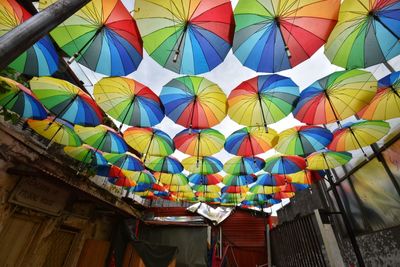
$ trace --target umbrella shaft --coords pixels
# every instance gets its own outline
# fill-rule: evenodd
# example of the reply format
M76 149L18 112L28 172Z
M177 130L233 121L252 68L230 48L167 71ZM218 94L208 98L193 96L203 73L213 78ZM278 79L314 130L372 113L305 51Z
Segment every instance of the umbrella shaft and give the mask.
M104 27L104 25L102 25L88 41L75 53L74 54L68 61L67 60L68 64L70 64L81 54L84 49L94 40Z
M262 100L260 94L258 94L258 97L261 111L264 125L265 129L265 130L268 134L268 129L266 120L264 111L262 103Z
M119 132L120 131L126 119L133 104L135 100L135 96L133 96L132 100L129 106L123 119L121 122L121 124L119 128Z
M173 62L176 63L179 55L180 54L180 50L183 42L183 40L186 34L187 30L187 23L186 23L183 30L178 46L173 59Z

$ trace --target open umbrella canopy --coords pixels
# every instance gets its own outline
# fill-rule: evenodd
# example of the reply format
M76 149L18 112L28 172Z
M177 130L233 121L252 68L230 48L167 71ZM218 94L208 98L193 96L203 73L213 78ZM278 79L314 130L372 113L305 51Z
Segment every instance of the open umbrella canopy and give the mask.
M239 204L240 202L244 200L245 196L245 194L239 193L223 193L221 196L221 204L224 205L231 206L235 206Z
M212 174L217 173L221 171L223 166L221 162L216 158L209 156L203 156L195 157L197 156L192 156L182 160L182 164L187 171L194 173L203 174L207 175L208 174Z
M255 182L257 178L257 176L253 174L245 175L232 175L229 174L225 175L222 181L222 183L228 186L244 186Z
M79 63L96 72L111 76L124 76L129 74L136 70L142 59L142 41L135 22L128 11L120 0L92 0L86 5L54 29L50 33L59 46L64 51L70 56L76 58ZM56 0L40 0L40 7L43 9L57 1Z
M163 87L160 94L160 98L165 109L166 115L178 124L188 128L201 129L210 128L220 123L225 118L227 109L226 100L226 95L218 85L202 77L192 76L184 76L173 79L165 85Z
M285 175L287 182L299 184L309 184L309 185L318 181L322 179L324 175L325 175L323 171L316 171L308 170L307 169L299 172L287 175Z
M127 170L136 171L140 171L144 170L144 166L143 164L137 156L129 152L119 154L117 153L103 153L104 158L109 162L123 169Z
M256 185L269 186L281 186L285 184L286 182L286 178L282 175L276 175L278 174L273 175L268 173L264 173L257 176L257 178Z
M156 180L159 181L166 186L182 186L188 184L188 180L186 176L184 174L180 173L168 173L156 172L153 174Z
M288 183L283 186L280 187L281 192L295 192L304 190L310 187L306 184Z
M146 159L145 166L152 171L160 172L165 173L179 173L183 171L183 167L179 160L171 156L148 156Z
M78 87L66 81L60 79L49 77L36 77L30 80L30 85L32 90L35 95L45 107L58 117L71 123L86 126L95 126L101 123L103 119L103 115L101 110L91 96Z
M64 152L69 156L75 159L84 163L85 164L99 166L105 166L108 164L107 160L103 157L102 153L94 148L86 144L82 144L84 145L76 147L70 146L65 146L64 148Z
M295 193L293 192L280 192L272 194L271 195L272 199L278 200L279 201L279 200L291 198L295 196ZM279 203L281 202L277 202Z
M58 68L59 58L51 40L48 36L44 36L37 42L16 58L9 66L19 72L32 76L51 76ZM32 16L15 0L2 0L0 3L0 36L5 34L30 18Z
M263 1L255 0L240 0L235 9L235 18L236 24L233 48L234 55L240 60L243 65L259 72L277 72L294 67L310 57L324 44L333 28L336 23L339 9L340 1L336 0L324 0L320 1L304 0L300 0L295 2L288 0L267 0Z
M50 117L42 120L38 120L28 119L27 122L30 128L40 135L53 142L66 146L70 146L74 147L82 145L82 143L79 137L75 132L72 125L60 119L53 120L54 118Z
M221 188L221 193L245 193L249 191L249 187L247 186L238 186L232 185L230 186L225 186Z
M288 155L275 155L277 156L273 156L266 159L265 164L264 170L272 174L282 174L284 175L298 172L306 168L306 162L304 158L298 156Z
M214 185L218 184L222 182L223 178L221 175L217 174L210 174L206 175L202 174L190 174L188 177L190 183L197 185Z
M226 140L224 147L226 151L232 154L245 157L253 157L258 154L264 153L269 150L273 148L276 144L278 140L278 133L270 127L267 133L263 127L246 127L232 133ZM252 160L256 162L256 159Z
M368 104L376 94L377 88L377 81L371 73L361 70L352 70L348 71L341 71L335 72L317 81L301 92L299 101L293 112L295 118L307 124L325 124L345 119L355 114Z
M378 80L378 90L376 94L369 104L360 111L358 112L358 116L364 119L373 120L386 120L400 117L400 72L394 72Z
M193 191L205 193L217 193L221 191L221 188L219 186L215 185L207 185L201 184L197 185L195 184L190 187L194 190Z
M202 130L194 129L185 129L177 134L173 139L175 143L177 149L184 153L194 156L198 157L203 156L210 156L214 154L219 152L223 147L225 139L224 135L216 130L212 129L200 129Z
M47 112L43 106L28 88L17 82L8 78L0 76L0 106L4 109L9 110L17 114L23 118L30 118L38 120L45 119L47 116Z
M341 5L339 19L337 24L333 30L325 46L325 53L332 63L347 69L364 68L377 64L382 63L400 54L400 27L398 27L400 20L399 1L387 0L359 0L355 1L351 0L345 0Z
M261 75L245 81L231 91L228 97L228 114L230 118L240 124L248 126L263 126L267 132L267 124L272 124L284 118L292 111L299 96L299 87L289 78L275 74L273 75Z
M94 87L94 95L97 103L103 110L113 118L121 122L120 129L124 123L131 126L149 127L153 126L161 122L164 117L164 114L159 97L148 87L132 79L121 77L106 77L97 82Z
M255 173L263 169L265 162L264 160L258 157L247 157L235 156L237 157L233 157L227 161L224 165L224 171L227 173L234 175L246 175Z
M173 153L175 149L174 143L167 133L160 130L154 128L150 128L130 127L124 132L123 137L127 144L137 151L143 154L148 155L167 156Z
M283 131L279 135L279 140L274 149L283 154L294 155L306 155L325 148L331 141L333 137L332 133L327 129L317 126L296 126Z
M148 54L157 62L162 66L177 73L190 74L198 74L210 71L222 62L230 49L233 40L234 24L231 4L229 0L184 1L176 0L167 1L145 0L135 0L135 12L134 16L137 21L144 42L144 46Z
M172 193L186 192L190 192L193 193L192 188L188 185L190 184L184 184L184 181L183 179L182 182L178 182L178 183L182 183L184 185L165 185L166 188Z
M307 157L307 168L310 170L326 170L338 167L344 165L352 159L352 154L348 152L338 152L327 150L323 150L321 151L312 153L312 154Z
M259 185L255 185L251 187L249 191L252 193L257 194L271 194L276 193L281 191L281 188L278 186L267 186Z
M124 170L122 169L123 174L130 179L134 181L138 184L150 184L150 188L152 184L156 183L156 180L154 176L150 172L146 170L142 171L134 171Z

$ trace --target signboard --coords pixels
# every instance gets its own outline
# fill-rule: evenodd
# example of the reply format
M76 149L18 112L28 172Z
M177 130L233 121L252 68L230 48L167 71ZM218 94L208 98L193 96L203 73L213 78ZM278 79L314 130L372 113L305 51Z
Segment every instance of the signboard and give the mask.
M65 206L69 196L69 192L44 180L36 178L22 178L19 183L13 191L10 197L9 202L32 209L40 211L52 215L60 215Z

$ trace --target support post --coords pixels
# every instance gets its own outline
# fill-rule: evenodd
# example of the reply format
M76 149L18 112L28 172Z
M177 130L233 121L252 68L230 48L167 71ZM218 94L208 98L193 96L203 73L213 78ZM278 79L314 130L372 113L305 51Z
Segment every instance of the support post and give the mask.
M16 58L58 25L64 21L89 2L89 0L59 0L42 11L16 27L12 30L0 37L0 71L6 67Z

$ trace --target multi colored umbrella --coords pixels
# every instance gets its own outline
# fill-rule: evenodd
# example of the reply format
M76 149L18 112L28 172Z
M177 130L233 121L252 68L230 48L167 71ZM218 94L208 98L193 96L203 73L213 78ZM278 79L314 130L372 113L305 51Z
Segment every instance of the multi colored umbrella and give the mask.
M136 185L136 182L130 179L123 174L122 169L116 166L112 165L108 165L106 166L99 166L99 168L97 168L97 175L107 177L109 182L117 186L126 187L132 187Z
M299 172L287 175L285 177L287 181L287 182L299 184L309 184L309 185L318 181L321 180L324 175L323 171L316 171L308 170L307 169Z
M321 151L312 153L312 154L307 157L307 168L310 170L326 170L338 167L344 165L352 159L352 154L347 152L338 152L327 150L323 150Z
M50 77L39 77L41 78L34 77L30 82L31 89L35 95L47 109L57 116L55 118L61 118L71 123L86 126L96 126L102 122L103 116L101 109L97 105L95 101L86 93L78 87L66 81Z
M144 43L144 47L149 55L162 66L177 73L192 74L198 74L210 71L222 62L230 49L233 39L234 23L231 4L229 0L211 1L179 1L175 0L169 1L137 0L135 3L135 12L134 16L137 21Z
M198 157L203 156L209 156L219 152L223 147L225 139L224 135L216 130L212 129L200 129L202 130L194 129L185 129L177 134L173 139L175 143L176 148L182 152L190 155Z
M275 148L278 152L285 154L292 155L307 155L314 152L325 148L331 141L333 137L332 133L327 129L317 126L296 126L283 131L279 135L279 140Z
M168 173L156 172L153 174L156 180L160 182L166 186L182 186L188 184L188 180L186 176L184 174L180 173Z
M178 124L188 128L201 129L210 128L220 123L225 118L227 109L226 100L226 95L218 85L202 77L192 76L184 76L173 79L165 85L163 87L160 94L160 98L165 109L166 115Z
M272 199L279 200L277 201L284 199L291 198L295 196L295 193L293 192L277 192L279 193L275 193L271 195Z
M25 87L21 84L8 78L2 77L0 75L0 106L2 106L2 110L4 109L9 110L15 113L24 118L30 118L39 120L47 118L47 112L42 105L32 93L29 89Z
M232 154L240 156L248 157L250 156L254 158L253 162L257 160L254 157L255 155L263 153L273 148L276 144L278 140L278 135L276 131L270 128L268 132L265 132L265 129L261 127L246 127L232 133L226 140L224 147L226 151Z
M145 166L149 169L153 171L165 173L179 173L183 171L183 167L181 163L175 158L171 156L164 156L166 157L158 156L148 156L146 159Z
M223 193L221 196L221 205L235 206L239 204L240 202L244 200L245 196L244 194L240 193Z
M137 171L141 171L145 169L143 164L137 156L129 152L126 152L121 154L111 153L103 153L104 158L109 162L121 168L126 170Z
M251 187L249 191L252 193L257 194L271 194L276 193L281 191L281 188L278 186L267 186L259 185L255 185Z
M249 190L248 186L238 186L233 185L229 186L225 186L221 188L221 193L247 193Z
M129 146L143 154L147 156L148 155L167 156L173 153L175 149L174 143L168 134L160 130L153 128L149 128L131 127L126 130L123 135L124 139Z
M257 176L256 186L257 185L266 186L281 186L285 185L286 181L285 177L282 175L273 175L268 173L264 173Z
M284 175L298 172L306 168L306 162L304 158L298 156L284 155L275 155L277 156L270 157L266 159L265 164L264 170L272 174L282 174Z
M325 54L332 63L347 69L364 68L377 64L382 63L400 54L400 28L398 27L400 18L399 9L399 2L391 0L387 1L377 0L360 0L356 1L350 0L345 0L341 5L339 19L337 24L333 30L325 46Z
M9 66L19 72L32 76L51 76L58 68L59 58L51 40L48 36L41 37L41 39L15 59ZM31 16L16 0L4 0L0 2L0 36L5 34L30 18Z
M222 182L223 178L221 175L217 174L207 174L209 175L201 174L190 174L188 177L189 182L196 185L214 185L218 184Z
M139 185L142 184L147 184L151 186L152 184L156 183L156 179L155 178L151 173L146 170L142 171L136 171L122 170L123 174L130 179L134 181Z
M94 148L86 144L82 144L84 145L76 147L68 146L64 147L64 152L69 156L85 164L93 165L98 166L104 166L108 164L107 160L103 157L102 153Z
M123 124L126 124L131 126L150 127L160 123L164 117L164 114L159 97L148 87L132 79L121 77L106 77L97 82L94 87L94 95L97 103L103 110L113 118L121 122L120 130Z
M373 121L364 121L352 122L344 124L342 128L336 129L333 133L333 140L327 148L334 151L348 151L352 150L361 149L365 157L368 157L362 147L368 146L375 143L386 135L390 131L390 126L387 122L379 120L375 120Z
M376 94L369 104L360 111L358 112L358 116L364 119L373 120L386 120L400 117L400 72L393 72L378 81L378 90Z
M78 135L73 131L73 126L68 123L58 119L52 122L54 118L50 117L43 120L38 120L28 119L27 122L30 128L40 135L51 141L50 142L49 145L53 142L66 146L70 146L74 147L82 145L82 143Z
M127 152L128 148L125 142L118 132L111 128L105 125L99 125L95 127L85 127L77 125L73 126L75 131L82 140L84 142L101 151L111 153L122 153Z
M283 186L280 187L281 192L296 192L304 190L310 187L306 184L288 183Z
M198 192L207 193L218 193L222 190L221 189L219 186L215 185L202 185L204 184L196 185L196 184L191 187L194 191Z
M188 185L190 184L184 184L184 181L182 181L181 185L165 185L165 186L171 193L188 192L192 192L193 194L192 188Z
M223 184L230 186L244 186L255 182L257 178L257 176L253 174L245 175L232 175L229 174L225 175L222 181Z
M73 58L70 61L75 58L81 64L94 71L109 76L124 76L129 74L136 70L142 59L143 52L141 38L135 22L128 11L120 0L92 0L77 12L51 31L51 35L63 51ZM42 9L55 2L56 0L40 1Z
M264 160L258 157L243 157L237 156L228 160L224 165L224 171L227 173L234 175L246 175L255 173L263 169L265 162Z
M299 87L289 78L275 74L273 75L264 75L258 76L243 82L239 86L232 90L228 97L228 114L230 118L240 124L248 126L263 126L267 131L267 124L272 124L284 118L292 111L299 96Z
M337 20L340 2L337 0L325 0L319 1L301 0L297 1L283 0L279 1L273 0L267 0L263 1L255 0L239 0L234 12L236 24L233 48L234 54L242 64L258 72L277 72L294 67L312 56L326 41Z
M348 71L341 71L335 72L317 81L301 92L299 101L293 112L295 118L302 122L309 124L325 124L345 119L355 114L368 104L372 99L376 93L377 89L377 81L371 73L361 70L352 70Z
M204 174L206 174L204 175L217 173L221 171L223 166L221 162L216 158L209 156L202 156L198 157L192 156L193 157L189 157L182 160L182 164L187 171L194 173Z

